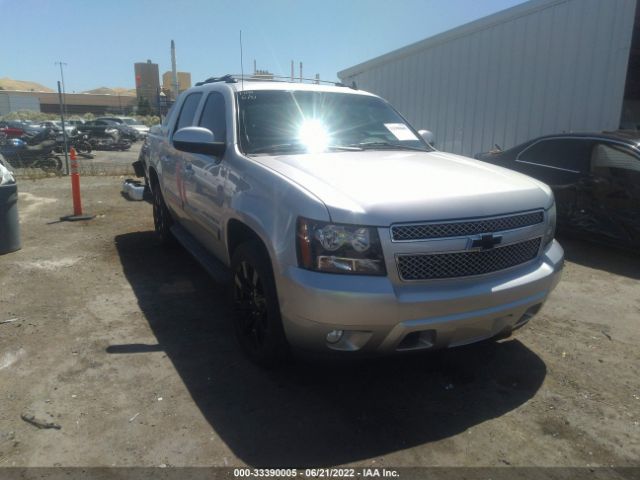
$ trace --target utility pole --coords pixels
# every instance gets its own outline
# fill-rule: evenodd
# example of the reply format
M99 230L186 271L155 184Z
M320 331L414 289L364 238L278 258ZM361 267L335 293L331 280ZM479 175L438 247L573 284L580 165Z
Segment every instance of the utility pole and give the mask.
M59 65L60 69L62 86L62 98L63 100L62 105L64 113L66 114L66 94L64 78L63 71L63 66L67 66L68 64L64 62L60 61L54 63L57 65Z
M62 94L60 82L57 82L59 100L60 104L60 113L62 129L64 144L65 164L67 176L70 174L69 165L67 134L66 134L64 114L64 110Z

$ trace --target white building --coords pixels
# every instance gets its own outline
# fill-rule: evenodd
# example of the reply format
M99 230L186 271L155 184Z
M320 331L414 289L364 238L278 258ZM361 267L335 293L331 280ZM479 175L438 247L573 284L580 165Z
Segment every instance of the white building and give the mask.
M415 127L433 130L438 149L468 155L488 150L495 144L507 148L544 134L564 132L615 130L622 125L636 128L640 123L640 28L636 11L636 0L533 0L402 48L339 72L338 76L343 83L375 93L390 101Z
M13 112L24 110L28 110L40 112L40 103L37 97L22 95L9 91L0 91L0 116Z

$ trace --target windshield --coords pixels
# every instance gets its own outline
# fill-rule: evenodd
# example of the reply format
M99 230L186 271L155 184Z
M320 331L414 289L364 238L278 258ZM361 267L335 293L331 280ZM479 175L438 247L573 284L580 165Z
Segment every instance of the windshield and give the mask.
M290 154L339 150L390 149L402 149L426 151L432 150L387 103L376 97L344 93L297 91L256 91L243 91L238 94L240 147L246 154L273 153L285 152Z
M123 119L124 123L128 125L141 125L143 124L139 121L134 119Z

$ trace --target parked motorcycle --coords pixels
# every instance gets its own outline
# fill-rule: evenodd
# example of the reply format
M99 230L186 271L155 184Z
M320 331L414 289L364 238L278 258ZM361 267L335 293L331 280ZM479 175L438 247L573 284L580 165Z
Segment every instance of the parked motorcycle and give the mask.
M0 152L9 163L15 168L40 168L46 171L54 171L58 172L62 171L63 164L61 159L53 153L55 142L54 140L45 140L35 145L29 145L25 140L12 138L0 141Z
M79 155L87 155L91 153L93 148L89 140L89 134L78 133L78 134L71 136L67 136L67 148L73 147ZM64 154L64 136L60 134L55 137L56 145L53 152L60 154Z
M112 136L89 136L88 141L92 149L96 150L123 151L130 149L132 144L130 140L122 138L115 138Z

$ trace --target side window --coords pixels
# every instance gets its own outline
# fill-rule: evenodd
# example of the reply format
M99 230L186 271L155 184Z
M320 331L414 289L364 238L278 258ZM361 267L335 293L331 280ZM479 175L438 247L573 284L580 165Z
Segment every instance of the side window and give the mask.
M629 151L622 146L612 144L600 143L594 146L591 158L591 172L596 175L613 178L627 178L636 182L640 182L640 160Z
M589 172L589 166L592 143L590 140L570 139L549 139L534 144L519 155L518 160L577 172Z
M195 112L199 104L202 94L201 92L197 92L191 94L187 96L182 106L176 126L174 132L188 126L192 126L194 124L194 120Z
M200 119L199 126L206 128L212 131L216 142L226 141L226 124L225 103L223 95L217 92L212 92L207 99Z

